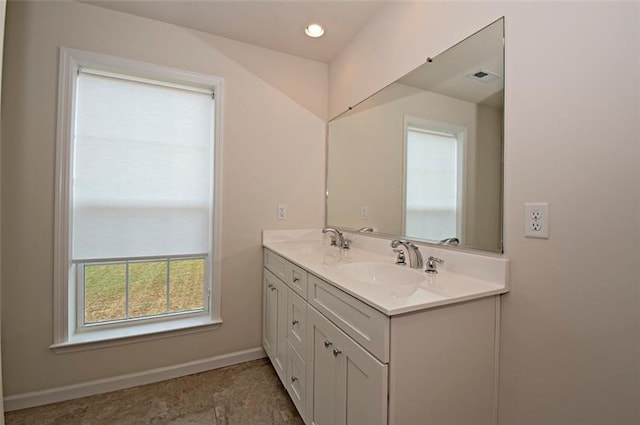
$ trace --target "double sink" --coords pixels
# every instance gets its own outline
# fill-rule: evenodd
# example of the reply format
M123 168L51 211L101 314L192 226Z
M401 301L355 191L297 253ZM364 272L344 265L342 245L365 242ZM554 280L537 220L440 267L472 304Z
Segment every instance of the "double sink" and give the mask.
M408 285L419 285L426 281L427 276L418 271L401 266L384 263L370 262L358 262L354 263L348 263L337 265L339 272L344 273L346 277L362 282L371 284Z
M438 273L431 275L420 269L413 269L408 266L395 264L395 255L389 246L389 241L368 237L355 237L351 248L347 250L331 246L322 237L319 231L311 231L296 238L289 235L282 237L281 232L274 231L263 234L263 245L389 316L395 315L507 292L507 276L508 260L497 256L487 256L423 246L419 248L424 256L432 255L445 258L445 264L438 267Z

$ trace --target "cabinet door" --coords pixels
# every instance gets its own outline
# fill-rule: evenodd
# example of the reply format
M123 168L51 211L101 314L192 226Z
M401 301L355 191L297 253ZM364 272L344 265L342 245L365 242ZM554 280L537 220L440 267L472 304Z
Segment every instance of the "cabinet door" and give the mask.
M309 307L307 316L308 322L309 356L307 373L309 402L307 413L311 424L318 425L385 425L387 421L387 366L381 363L313 308Z
M341 369L340 373L344 380L340 400L343 405L337 407L344 411L344 418L336 423L343 425L387 425L388 393L388 366L381 363L369 353L343 333L338 345L342 352L338 357L341 361L340 365Z
M277 295L273 281L276 279L268 270L264 269L263 276L263 316L262 339L262 344L265 351L272 362L274 361L277 336Z
M287 369L286 388L301 417L305 419L306 399L306 374L305 363L300 356L294 347L289 342L287 356Z
M292 290L290 288L288 295L287 306L287 339L300 355L302 360L306 360L305 347L306 349L306 327L307 305L306 301L304 300Z
M270 272L264 269L264 293L263 297L264 301L263 324L263 345L280 379L284 383L286 376L286 360L287 344L286 340L287 332L287 296L288 290L287 286Z
M314 425L332 425L338 423L339 413L336 409L338 404L336 396L340 389L338 373L339 369L337 356L333 355L333 344L335 332L330 323L319 319L319 314L309 306L307 319L309 324L307 333L310 349L306 352L309 356L307 372L307 395L308 399L307 412L309 422Z

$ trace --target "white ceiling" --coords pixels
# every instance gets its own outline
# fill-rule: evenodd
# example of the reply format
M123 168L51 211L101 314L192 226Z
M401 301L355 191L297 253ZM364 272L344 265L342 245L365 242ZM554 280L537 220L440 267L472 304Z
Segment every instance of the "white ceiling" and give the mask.
M199 0L77 0L93 5L194 29L325 63L329 63L355 35L361 29L369 22L385 3L383 0L366 0L346 1L324 0L253 1L237 0ZM312 39L304 35L304 28L313 21L325 26L325 35L318 39Z

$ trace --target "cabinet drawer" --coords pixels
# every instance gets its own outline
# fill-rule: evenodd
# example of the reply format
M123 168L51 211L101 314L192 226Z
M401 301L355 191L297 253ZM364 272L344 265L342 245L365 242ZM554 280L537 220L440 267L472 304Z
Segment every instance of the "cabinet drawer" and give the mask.
M305 300L307 297L307 272L301 268L269 250L265 249L264 252L264 266L289 286Z
M313 275L309 273L309 283L308 302L312 305L339 328L361 345L383 363L389 363L389 320L387 316L361 301Z
M287 347L287 361L286 382L285 386L299 413L302 418L305 418L306 392L306 376L305 363L300 356L294 347L289 343Z
M288 294L287 311L287 339L300 355L302 360L306 360L304 355L305 351L307 312L307 302L298 295L294 291L290 289Z

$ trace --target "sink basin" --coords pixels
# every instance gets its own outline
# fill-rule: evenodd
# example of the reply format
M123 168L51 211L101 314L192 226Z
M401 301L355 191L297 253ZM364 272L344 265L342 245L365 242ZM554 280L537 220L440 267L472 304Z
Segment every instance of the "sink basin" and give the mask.
M415 285L425 280L425 276L421 272L401 266L397 265L382 263L349 263L338 266L338 269L348 277L355 280L366 283L379 284L394 284Z

